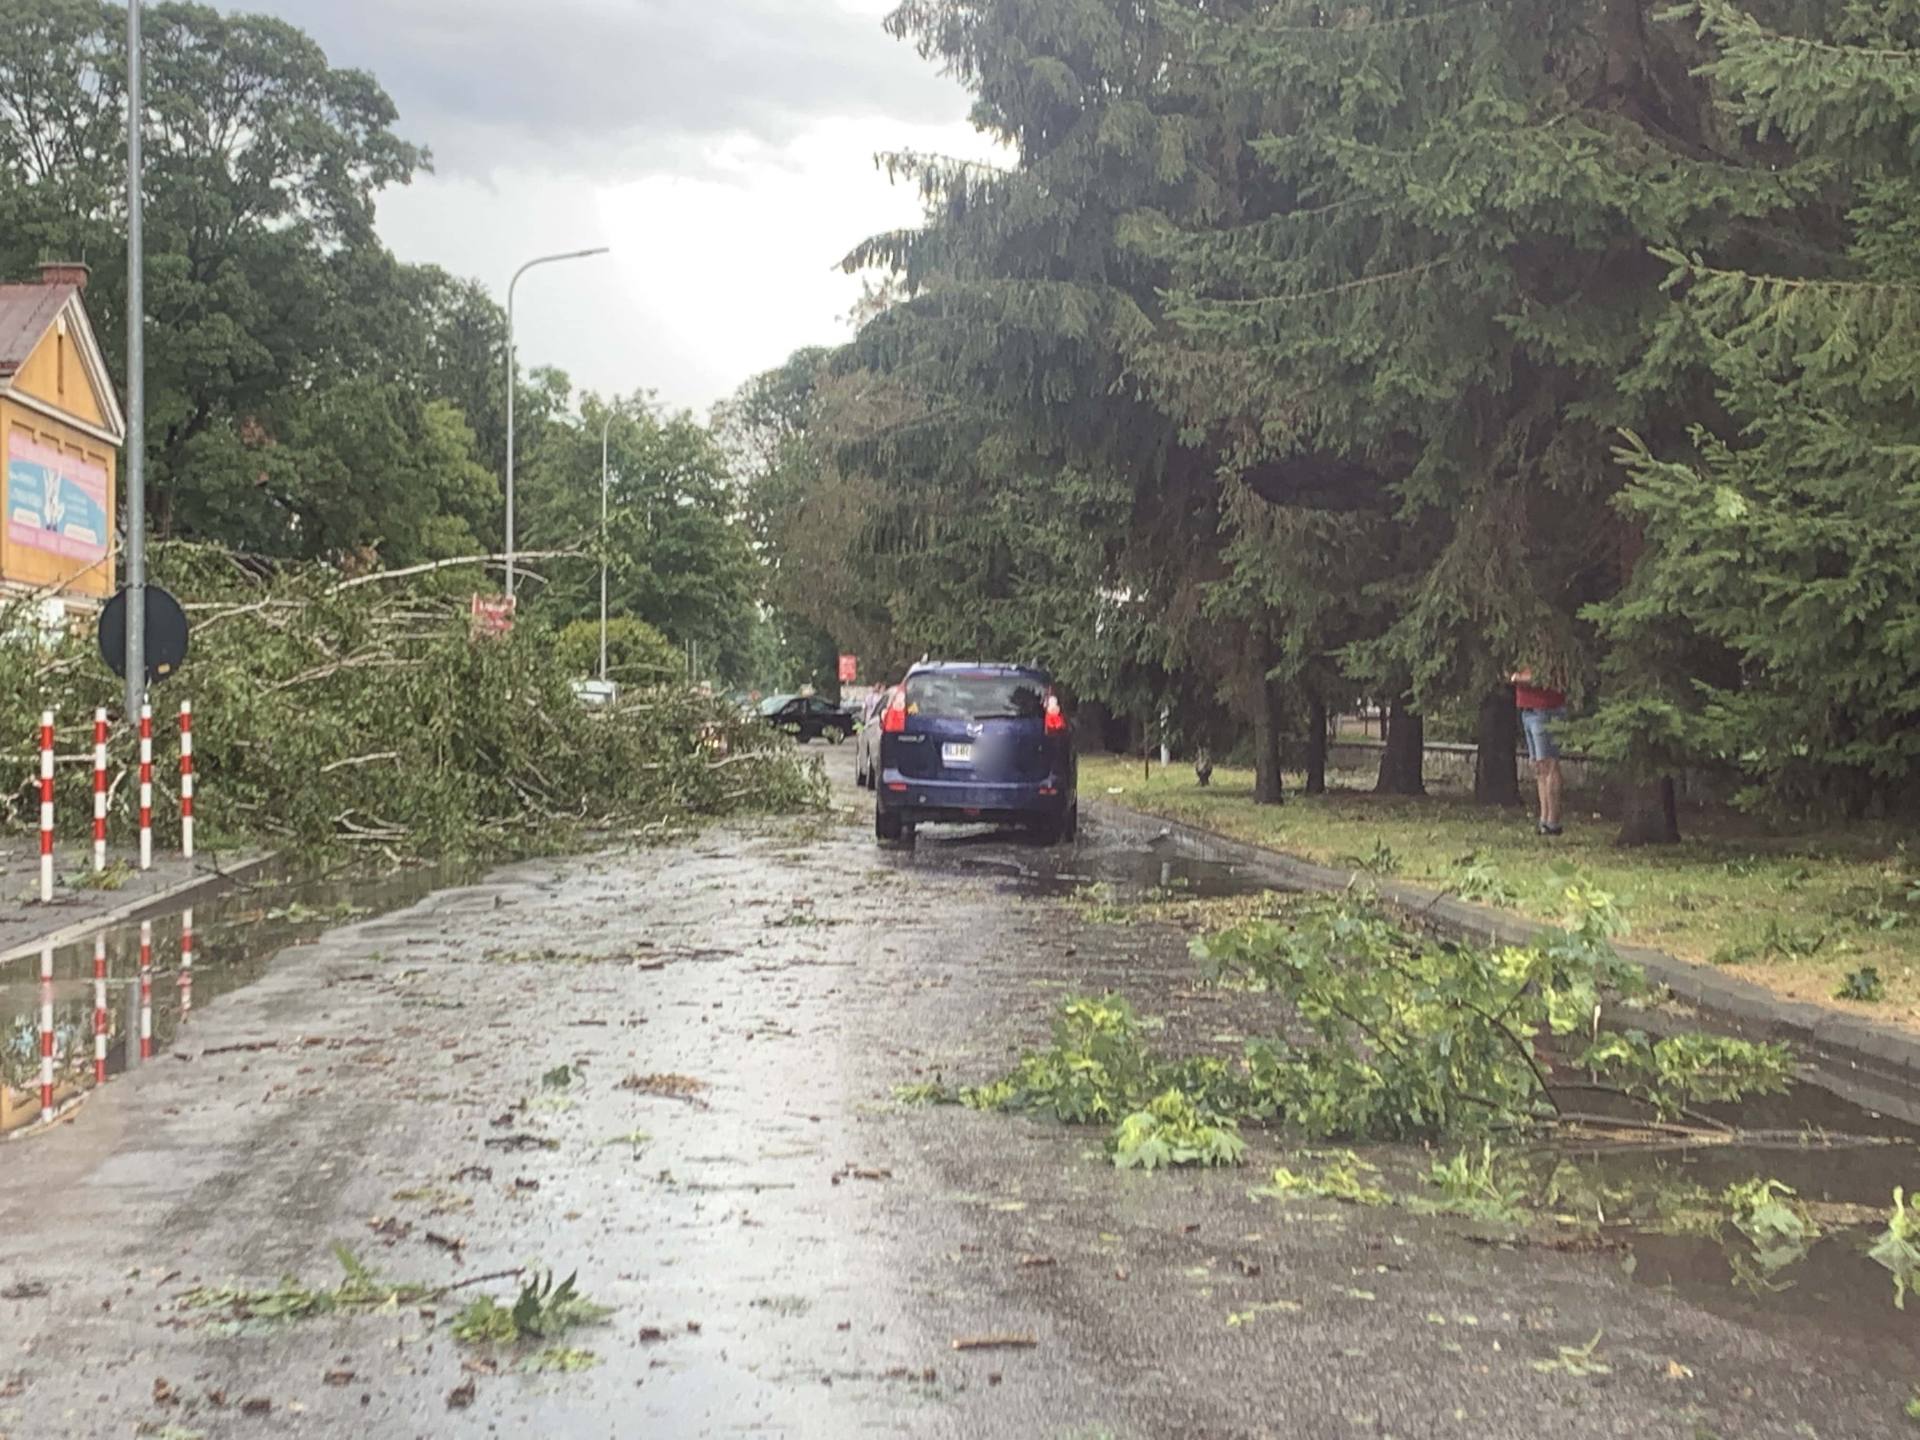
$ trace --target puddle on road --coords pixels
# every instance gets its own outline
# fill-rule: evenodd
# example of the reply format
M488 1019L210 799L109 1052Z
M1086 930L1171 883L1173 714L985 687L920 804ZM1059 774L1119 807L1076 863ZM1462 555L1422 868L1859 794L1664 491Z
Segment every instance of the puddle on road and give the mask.
M1115 901L1124 903L1172 897L1207 899L1261 894L1275 888L1238 865L1203 858L1170 846L1093 844L1052 848L1003 831L958 829L922 832L912 852L883 852L887 861L903 869L934 872L987 881L1003 892L1039 898L1065 898L1098 888Z
M1705 1308L1740 1319L1762 1314L1816 1323L1869 1344L1890 1343L1910 1352L1920 1337L1920 1306L1897 1309L1893 1274L1866 1253L1887 1226L1896 1187L1912 1197L1920 1187L1920 1126L1859 1105L1819 1084L1817 1071L1785 1094L1700 1107L1701 1113L1755 1139L1753 1144L1563 1146L1533 1157L1532 1168L1543 1186L1557 1169L1563 1192L1555 1207L1630 1243L1633 1280L1684 1296ZM1756 1262L1757 1252L1728 1217L1723 1198L1731 1187L1759 1180L1778 1181L1811 1213L1821 1235L1775 1269ZM1637 1112L1581 1094L1575 1109L1624 1116Z
M108 975L109 1077L139 1063L140 1017L138 991L141 920L152 922L152 1030L155 1056L173 1047L185 1014L259 978L279 950L313 941L328 929L416 902L431 892L470 879L470 867L417 867L374 878L346 873L303 878L284 870L265 870L193 904L194 953L190 986L180 964L182 922L186 907L179 901L164 902L95 933L106 940ZM54 951L56 1071L63 1079L91 1083L94 1051L94 935ZM36 1089L39 1075L39 958L35 955L0 964L0 1083L21 1092Z
M1920 1154L1910 1144L1825 1146L1809 1140L1762 1146L1729 1145L1676 1151L1653 1148L1559 1149L1532 1156L1530 1166L1542 1188L1556 1195L1552 1211L1599 1226L1601 1236L1625 1243L1619 1262L1635 1283L1662 1290L1737 1321L1816 1325L1866 1346L1911 1356L1920 1335L1920 1308L1898 1309L1893 1274L1866 1253L1885 1229L1896 1185L1911 1195L1920 1178ZM1758 1180L1780 1181L1811 1212L1822 1233L1802 1250L1789 1247L1770 1267L1729 1217L1722 1198L1730 1187ZM1885 1127L1864 1114L1848 1127L1859 1134Z

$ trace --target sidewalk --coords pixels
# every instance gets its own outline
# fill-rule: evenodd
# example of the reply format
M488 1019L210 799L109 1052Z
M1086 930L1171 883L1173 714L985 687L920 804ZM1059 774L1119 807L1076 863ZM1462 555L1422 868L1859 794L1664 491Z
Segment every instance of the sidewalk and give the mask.
M176 854L155 854L151 870L137 871L137 851L109 850L109 869L117 862L129 868L124 881L117 889L85 888L91 877L91 850L70 844L56 852L56 886L53 904L39 903L39 855L35 839L0 839L0 966L36 952L45 943L63 944L103 924L123 919L148 907L217 886L265 863L272 856L259 853L202 854L190 863Z

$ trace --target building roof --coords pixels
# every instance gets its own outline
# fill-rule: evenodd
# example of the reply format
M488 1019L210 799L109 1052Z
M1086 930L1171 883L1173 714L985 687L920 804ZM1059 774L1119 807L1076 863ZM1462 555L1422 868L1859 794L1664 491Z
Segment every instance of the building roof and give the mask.
M79 286L67 284L14 283L0 285L0 375L11 376L26 362L68 301L80 293Z
M68 334L75 339L79 358L107 422L98 437L118 446L125 439L125 419L84 305L83 286L70 283L30 283L0 283L0 393L12 393L12 381L62 314L68 318ZM79 427L90 432L94 428L83 424Z

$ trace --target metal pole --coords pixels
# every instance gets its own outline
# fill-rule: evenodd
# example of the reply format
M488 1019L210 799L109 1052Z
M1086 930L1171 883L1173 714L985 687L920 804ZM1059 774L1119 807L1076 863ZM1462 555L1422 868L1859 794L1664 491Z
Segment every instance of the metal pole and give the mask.
M147 675L145 654L146 574L143 213L141 0L130 0L128 7L128 273L127 302L127 418L125 511L126 515L126 574L125 715L131 723L145 698Z
M615 413L610 411L603 425L602 501L600 523L600 534L602 553L600 576L599 678L604 684L607 678L608 607L608 502L610 477L609 456L610 427Z
M538 257L523 264L510 280L507 308L508 329L507 344L507 442L505 499L505 593L510 601L515 589L515 400L517 385L515 333L515 292L520 279L529 270L538 266L608 253L610 247L605 246Z
M505 593L510 602L514 594L515 509L515 399L517 388L517 375L515 341L515 290L520 277L527 267L523 266L510 281L507 309L508 324L506 365L507 407L505 490Z

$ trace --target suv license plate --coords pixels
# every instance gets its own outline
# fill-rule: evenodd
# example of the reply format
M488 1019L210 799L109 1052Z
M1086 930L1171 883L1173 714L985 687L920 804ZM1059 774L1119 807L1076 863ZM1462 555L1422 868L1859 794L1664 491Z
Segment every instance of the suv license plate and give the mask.
M942 748L942 763L949 766L972 766L974 762L974 746L970 743L945 743Z

